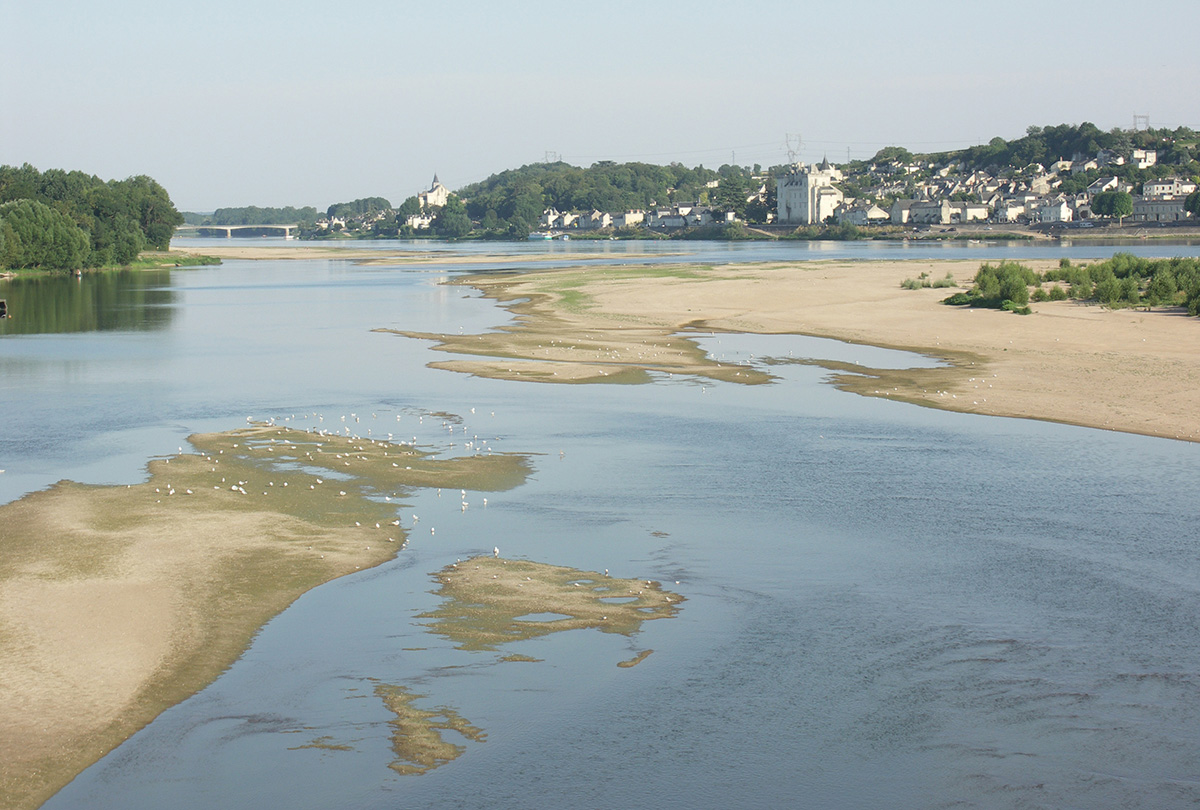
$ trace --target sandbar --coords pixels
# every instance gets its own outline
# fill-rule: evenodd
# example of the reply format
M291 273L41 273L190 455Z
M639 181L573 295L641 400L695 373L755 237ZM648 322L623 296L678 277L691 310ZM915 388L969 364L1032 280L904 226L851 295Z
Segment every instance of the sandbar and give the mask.
M1200 440L1200 321L1178 308L1111 309L1072 300L1032 304L1033 315L947 306L940 302L956 288L903 290L900 283L924 272L936 280L950 273L965 290L981 264L977 261L867 261L565 268L472 276L448 282L474 286L509 309L513 321L481 334L447 335L398 331L403 336L434 341L433 349L466 357L432 362L431 366L480 376L545 383L639 383L658 373L745 384L771 382L770 369L722 363L703 352L691 337L711 333L800 334L913 351L945 362L942 367L887 370L813 359L830 370L832 382L845 390L954 411L1042 420L1191 441ZM1054 262L1030 261L1034 269L1047 270Z
M350 436L323 435L269 424L253 424L239 430L190 437L191 450L150 462L148 481L130 486L91 486L65 481L0 508L0 707L0 808L33 808L160 713L207 685L239 657L260 627L309 589L338 577L391 560L407 540L396 518L401 499L415 487L446 487L488 491L509 489L525 481L530 466L524 456L505 454L440 459L409 446Z

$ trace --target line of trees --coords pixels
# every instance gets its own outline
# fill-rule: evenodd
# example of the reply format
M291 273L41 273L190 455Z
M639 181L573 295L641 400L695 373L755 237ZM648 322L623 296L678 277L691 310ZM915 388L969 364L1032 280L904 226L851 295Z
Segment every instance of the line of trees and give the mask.
M975 276L972 288L968 292L957 293L944 300L945 304L1007 309L1027 314L1029 302L1072 299L1092 300L1109 307L1138 306L1184 306L1192 316L1200 315L1200 259L1191 257L1149 259L1118 252L1112 258L1086 265L1075 265L1064 257L1058 267L1041 274L1018 262L1004 261L997 265L983 264Z
M229 207L216 209L210 217L189 216L190 219L199 219L188 223L198 225L234 226L241 225L278 225L312 223L316 221L320 215L317 209L311 206L297 208L292 206L278 207L243 206L245 207Z
M721 179L719 172L700 166L692 169L676 162L666 166L640 163L597 162L587 169L560 162L540 163L502 172L460 190L459 194L465 201L468 216L478 222L485 231L510 231L522 238L535 228L547 207L563 211L589 211L593 209L608 212L642 209L674 202L697 202L706 191L708 182Z
M89 267L130 265L144 249L166 250L176 227L184 221L165 189L151 178L141 175L118 181L106 181L83 172L53 169L42 172L27 163L20 167L0 166L0 269L31 269L69 271Z

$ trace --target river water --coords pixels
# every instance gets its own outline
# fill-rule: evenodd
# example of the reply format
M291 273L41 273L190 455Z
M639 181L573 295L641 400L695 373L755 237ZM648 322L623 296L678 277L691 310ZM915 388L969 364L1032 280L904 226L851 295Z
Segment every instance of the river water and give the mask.
M558 386L480 379L424 368L435 356L425 344L370 329L476 333L508 323L508 314L469 289L439 284L465 269L488 269L483 253L562 254L562 261L642 261L643 251L661 251L660 260L741 261L828 258L1088 258L1112 255L1106 246L653 245L559 243L509 246L434 246L462 257L461 265L366 267L332 259L241 263L165 273L4 287L14 318L0 339L1 503L65 478L107 485L142 480L147 459L175 452L191 433L242 427L248 417L315 426L314 415L357 415L375 437L397 429L424 446L456 454L433 412L452 412L496 450L536 453L529 482L462 513L456 499L419 492L397 512L408 527L419 512L421 529L394 561L315 589L266 626L243 658L209 688L167 712L60 792L47 808L555 808L575 806L891 808L1184 808L1200 804L1200 546L1195 528L1200 452L1196 445L1052 424L942 412L835 391L815 366L771 365L776 384L749 387L664 376L644 386ZM677 618L647 622L633 639L581 629L510 645L538 662L504 663L497 653L465 651L430 633L417 616L437 605L430 573L497 545L504 555L658 581L688 598ZM488 735L450 763L417 777L391 771L390 713L371 694L377 683L401 685L424 697L426 707L449 706ZM763 357L835 357L877 365L927 362L912 355L801 337L717 335L700 339L709 352L757 365ZM1194 246L1151 245L1145 255L1196 255ZM648 648L655 652L632 669L615 666ZM318 737L349 748L297 748Z

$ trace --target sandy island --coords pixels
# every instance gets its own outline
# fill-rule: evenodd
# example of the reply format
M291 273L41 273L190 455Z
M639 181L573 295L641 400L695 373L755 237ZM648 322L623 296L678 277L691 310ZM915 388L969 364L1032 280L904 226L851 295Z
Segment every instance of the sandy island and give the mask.
M917 352L946 362L940 369L881 370L814 359L846 390L955 411L1045 420L1192 441L1200 439L1200 321L1177 309L1111 309L1070 301L1033 304L1034 315L946 306L939 302L955 289L901 289L901 282L925 272L935 279L950 273L966 289L979 267L979 261L862 261L711 266L599 267L539 270L465 278L451 283L471 284L509 308L515 321L487 334L456 335L398 332L406 337L435 340L434 349L470 357L431 363L435 367L487 377L543 382L643 382L656 372L750 384L771 381L766 371L714 361L688 335L713 332L811 335ZM1026 262L1042 271L1053 262Z
M74 777L164 710L204 687L239 657L259 628L308 589L341 576L391 559L406 540L395 517L403 494L415 487L446 487L488 491L510 489L524 481L530 467L525 457L506 454L438 459L411 447L355 437L323 435L263 423L227 433L192 436L194 450L149 463L149 481L131 486L85 486L65 481L0 508L0 674L0 808L35 808Z

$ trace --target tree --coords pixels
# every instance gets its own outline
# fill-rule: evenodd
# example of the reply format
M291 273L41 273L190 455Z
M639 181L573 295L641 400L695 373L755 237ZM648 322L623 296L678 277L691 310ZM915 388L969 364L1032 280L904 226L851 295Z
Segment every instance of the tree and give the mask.
M744 219L746 214L748 190L745 178L741 174L729 173L720 180L713 201L713 207L722 212L732 211L740 219Z
M411 216L415 216L421 212L421 207L418 199L415 195L409 197L403 201L397 210L397 217L398 221L404 222Z
M1184 207L1186 211L1195 217L1200 217L1200 191L1197 191L1190 194L1186 199Z
M1101 216L1116 217L1121 221L1133 213L1133 202L1132 197L1129 193L1120 191L1105 191L1094 196L1091 207L1094 213Z
M57 270L74 270L82 268L91 248L88 235L63 213L39 201L25 199L0 205L0 231L3 235L3 251L0 255L4 265L11 268Z
M464 204L457 196L451 195L444 206L438 209L432 225L432 230L436 235L446 238L460 238L470 233L472 229L472 224Z

